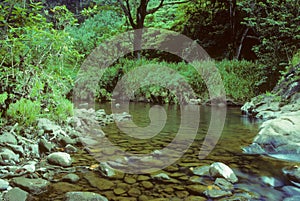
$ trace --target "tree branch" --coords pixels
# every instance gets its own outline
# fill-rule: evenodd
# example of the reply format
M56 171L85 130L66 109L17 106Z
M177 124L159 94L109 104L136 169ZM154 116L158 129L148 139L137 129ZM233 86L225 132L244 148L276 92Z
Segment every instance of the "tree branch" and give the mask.
M152 10L147 11L147 14L152 14L156 12L158 10L164 6L169 5L173 5L187 3L190 1L182 1L170 2L164 3L164 0L161 0L159 5L155 8L151 9Z
M126 16L127 16L132 27L135 29L137 26L134 22L133 18L132 17L130 8L129 1L127 0L125 0L126 4L126 7L123 3L122 0L118 0L119 3Z

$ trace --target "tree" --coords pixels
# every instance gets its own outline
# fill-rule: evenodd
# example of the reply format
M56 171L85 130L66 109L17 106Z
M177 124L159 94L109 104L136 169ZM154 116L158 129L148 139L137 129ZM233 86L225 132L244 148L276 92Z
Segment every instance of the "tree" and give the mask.
M253 49L258 57L267 78L266 82L267 84L266 88L270 89L274 87L280 75L280 71L284 70L293 56L300 47L300 28L299 30L300 19L299 0L256 0L247 0L239 3L239 6L246 14L242 23L246 25L255 35L259 43L253 47Z
M125 0L118 0L119 4L123 11L130 25L135 31L133 42L134 48L134 50L140 50L141 48L142 32L142 28L144 28L145 19L147 15L155 13L157 11L164 6L178 4L186 3L189 1L177 1L167 2L164 0L155 1L151 1L156 5L152 7L149 5L150 1L151 0L139 0L139 4L135 1ZM135 51L135 57L140 60L140 51ZM135 15L135 20L134 17L134 13Z

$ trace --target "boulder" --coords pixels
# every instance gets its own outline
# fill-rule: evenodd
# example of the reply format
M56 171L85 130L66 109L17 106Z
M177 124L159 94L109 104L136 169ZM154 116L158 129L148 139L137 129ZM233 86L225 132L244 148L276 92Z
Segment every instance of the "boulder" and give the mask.
M57 165L65 167L71 166L72 164L72 160L69 154L64 152L55 152L47 156L47 160L50 164Z
M300 154L300 111L294 112L287 113L275 119L269 120L264 122L260 127L259 133L254 139L252 144L248 147L244 148L244 152L251 154L267 154L273 157L290 160L296 160L300 161L299 157L296 156Z
M223 163L219 162L212 163L209 169L209 172L211 176L217 178L219 177L224 178L229 181L233 183L237 182L238 180L238 179L232 169Z

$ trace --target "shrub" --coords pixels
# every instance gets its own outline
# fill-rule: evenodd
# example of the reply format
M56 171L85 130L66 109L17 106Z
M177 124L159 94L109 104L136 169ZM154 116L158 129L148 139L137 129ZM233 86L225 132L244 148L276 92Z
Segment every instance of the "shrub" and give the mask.
M40 102L38 101L33 101L23 98L20 99L20 100L14 103L10 104L8 109L7 111L7 115L13 119L11 120L13 120L21 124L28 125L26 126L33 124L40 113L41 107Z

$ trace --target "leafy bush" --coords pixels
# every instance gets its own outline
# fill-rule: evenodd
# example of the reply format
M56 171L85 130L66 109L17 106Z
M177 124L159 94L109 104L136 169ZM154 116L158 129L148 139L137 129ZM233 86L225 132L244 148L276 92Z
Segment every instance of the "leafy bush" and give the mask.
M11 120L13 120L21 124L28 125L33 124L40 113L41 107L40 102L38 101L33 101L23 98L20 99L20 100L15 103L13 103L9 105L9 109L7 111L7 115L13 119Z
M130 90L138 88L138 86L143 86L134 92L133 100L141 100L150 102L171 103L178 103L181 101L187 101L191 98L200 97L203 99L207 99L209 97L206 84L214 85L215 77L210 71L203 70L204 74L202 76L209 78L205 84L201 76L194 67L183 62L175 63L160 62L153 60L152 61L143 59L139 60L133 60L123 59L113 66L106 69L99 83L97 94L97 99L101 101L110 100L113 91L118 81L125 75L130 75L130 78L122 85L130 87L125 87L121 90L124 96L131 94ZM215 62L221 76L226 92L227 97L239 102L243 102L248 100L258 94L257 88L261 80L261 73L258 69L257 65L248 61L224 60L219 62ZM174 73L162 73L162 67L167 67L174 71ZM141 71L137 73L128 74L137 67L141 67ZM193 89L194 94L189 94L188 85ZM180 98L175 95L180 93ZM205 63L200 63L203 67ZM179 76L183 76L183 79Z
M226 92L226 96L235 100L243 102L249 100L253 97L258 94L258 87L261 81L262 73L259 69L258 65L254 63L244 60L240 61L234 60L223 60L216 63L216 67L217 66L222 77Z

